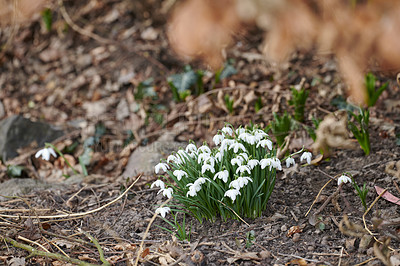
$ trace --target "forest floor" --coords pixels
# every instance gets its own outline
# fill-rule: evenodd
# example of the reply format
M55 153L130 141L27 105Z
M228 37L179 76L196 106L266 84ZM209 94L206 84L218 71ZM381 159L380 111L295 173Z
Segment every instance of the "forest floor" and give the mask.
M95 142L88 169L89 177L64 178L72 172L59 159L46 162L33 157L39 147L29 147L21 151L19 156L1 165L0 184L12 178L7 173L7 165L20 165L25 167L21 178L45 181L53 184L50 188L34 190L23 197L0 200L0 261L8 265L64 265L66 257L97 264L102 263L98 250L85 233L97 239L106 260L116 265L134 265L141 244L143 249L138 261L144 265L357 265L400 265L399 208L395 195L399 196L400 160L400 91L392 74L376 73L378 86L389 81L389 87L370 110L370 124L371 154L366 157L357 144L351 149L333 149L330 157L305 167L298 166L278 174L275 189L262 216L257 219L204 221L200 223L191 217L186 217L187 230L191 232L190 241L180 241L158 226L171 227L158 217L153 222L154 210L164 199L148 186L158 177L148 173L127 178L123 176L130 154L141 146L149 145L167 132L173 132L175 140L184 143L190 140L212 143L211 138L227 122L235 127L253 122L265 127L273 118L273 113L293 112L293 107L287 104L291 97L290 87L302 84L310 93L306 106L305 125L312 127L312 117L323 119L327 114L337 111L338 96L346 97L346 90L333 55L298 52L284 65L274 65L264 59L260 48L264 35L256 30L250 30L251 34L237 36L235 46L226 51L236 73L216 82L215 73L198 63L192 64L194 70L203 69L203 93L189 96L182 102L175 102L166 78L184 72L184 64L168 45L165 9L149 1L92 1L65 4L64 13L54 6L52 31L48 32L41 17L18 27L12 26L1 29L0 42L7 45L0 58L0 99L4 107L4 118L18 113L27 118L59 126L68 134L54 145L66 152L71 163L79 169L78 158L84 151L84 142L90 138ZM337 181L327 182L345 172L350 172L360 186L365 183L369 191L365 200L371 208L364 216L364 209L352 186L337 187ZM312 140L301 126L290 134L292 151L311 146ZM56 259L45 252L28 258L28 250L18 243L58 254ZM230 97L234 103L233 110L227 110L219 94ZM65 12L69 15L75 25L65 23ZM389 192L375 202L381 191L379 187ZM89 36L86 31L93 31L96 36ZM77 26L86 30L74 31Z

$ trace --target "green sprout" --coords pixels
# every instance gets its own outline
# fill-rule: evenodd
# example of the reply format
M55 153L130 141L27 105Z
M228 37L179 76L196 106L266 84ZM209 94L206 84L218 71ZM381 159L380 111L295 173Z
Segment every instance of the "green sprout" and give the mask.
M186 226L186 213L180 210L175 210L176 212L174 213L172 212L169 207L163 207L162 210L158 209L155 211L161 212L162 219L171 226L174 230L174 231L164 227L156 225L158 227L170 233L175 235L180 241L186 241L184 240L190 241L191 235L191 230L192 226L189 227L189 231L187 233ZM170 212L170 210L173 217L173 222L169 221L165 217L166 212ZM182 224L179 224L178 219L178 215L179 213L183 213L183 217Z
M199 95L205 92L204 91L203 78L204 74L202 70L195 71L189 66L185 66L183 73L177 74L172 75L167 78L167 81L172 91L174 100L178 102L184 101L186 97L192 94Z
M233 106L234 104L234 102L233 97L232 97L227 94L224 97L226 107L230 114L233 114L234 110Z
M365 155L369 155L370 151L370 141L368 128L369 124L369 110L358 107L358 114L352 111L348 111L349 115L354 118L354 122L350 120L348 124L351 131L359 143L360 147L364 150ZM355 122L357 122L359 126L357 126Z
M384 90L386 90L388 86L388 82L384 83L382 86L377 89L375 87L376 78L375 77L372 73L368 73L365 78L365 84L367 92L368 100L367 98L367 103L368 107L370 107L374 106L380 96Z
M292 119L290 115L285 111L285 113L281 116L275 113L273 113L274 120L272 121L271 122L271 130L276 139L276 141L279 147L282 147L284 143L286 136L288 136L290 132L292 125Z
M359 197L364 208L364 211L366 211L368 207L366 203L366 197L369 190L367 189L365 181L362 188L359 187L354 178L350 173L343 173L338 179L338 186L342 185L342 184L350 182L356 191L358 197Z
M299 90L293 87L291 87L292 97L291 101L290 99L288 104L294 106L294 119L300 122L303 122L304 120L305 104L309 94L309 91L303 88Z

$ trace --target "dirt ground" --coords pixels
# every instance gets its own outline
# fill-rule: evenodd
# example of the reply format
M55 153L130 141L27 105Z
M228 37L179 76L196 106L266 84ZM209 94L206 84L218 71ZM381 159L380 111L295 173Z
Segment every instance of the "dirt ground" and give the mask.
M166 80L171 74L182 73L185 63L170 49L166 35L166 14L161 6L150 1L136 4L125 1L90 1L83 3L64 2L66 11L77 27L95 32L95 37L73 30L73 25L67 25L59 7L53 6L53 28L47 31L41 18L17 27L13 26L1 29L0 42L7 45L0 58L0 98L4 106L5 116L16 114L62 127L68 134L55 144L62 149L77 142L78 148L69 154L71 162L78 168L77 158L83 153L83 143L102 126L106 130L98 139L88 168L89 176L84 178L77 176L65 180L64 174L72 174L58 159L46 162L33 158L38 147L29 147L21 151L20 156L2 164L0 183L9 180L7 165L20 165L25 167L23 178L51 182L50 189L35 189L23 197L0 200L0 263L7 265L65 265L67 257L94 264L103 264L98 250L103 250L106 261L116 265L133 265L141 248L139 263L146 265L400 265L399 242L399 209L397 198L383 197L374 202L382 191L378 188L386 189L394 197L400 193L397 183L400 175L400 146L399 134L400 118L400 94L393 73L377 73L378 83L389 82L389 87L371 110L370 128L372 153L366 157L360 148L333 150L331 156L313 165L286 170L278 174L275 190L262 217L252 220L205 221L201 223L190 217L186 218L187 230L191 232L191 241L180 241L158 226L171 227L158 217L154 219L154 209L166 199L148 186L157 176L146 174L124 179L122 175L130 155L137 147L148 145L166 132L175 132L177 141L211 142L212 137L226 121L236 126L254 122L265 126L271 121L273 112L293 111L287 102L290 98L290 87L299 84L303 78L310 95L306 105L306 124L312 126L311 117L321 118L338 108L330 102L339 95L346 96L346 87L340 76L333 56L301 52L294 54L289 62L279 66L266 61L259 48L264 36L256 30L250 30L250 34L237 36L236 45L227 51L227 57L233 59L237 73L215 85L213 71L207 70L203 79L205 90L203 96L189 96L185 102L175 103ZM368 189L367 204L372 207L365 216L364 209L352 186L346 185L339 190L335 180L324 186L329 181L344 172L350 172L360 185L365 182ZM220 108L201 109L211 101L218 104L218 91L228 91L239 103L231 114ZM310 146L312 141L303 129L292 133L292 150ZM153 78L151 96L137 97L138 86L149 78ZM29 257L26 245L58 254L57 259L41 252ZM256 112L253 101L244 99L252 92L261 99L263 107ZM200 62L192 64L193 69L206 69ZM254 240L248 240L249 233L254 234Z

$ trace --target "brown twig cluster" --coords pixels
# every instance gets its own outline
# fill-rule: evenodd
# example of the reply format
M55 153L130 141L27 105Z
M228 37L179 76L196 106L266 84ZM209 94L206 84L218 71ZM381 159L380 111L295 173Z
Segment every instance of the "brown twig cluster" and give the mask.
M349 92L355 102L361 103L366 101L366 95L363 82L365 72L369 66L378 67L384 70L398 70L400 65L400 50L398 46L400 39L398 32L400 28L400 2L396 0L370 1L326 0L322 1L312 0L272 0L268 1L252 0L188 0L179 5L174 12L170 21L170 41L177 52L183 55L207 61L211 66L216 67L222 63L223 59L222 50L230 45L243 24L254 24L266 32L264 52L268 59L279 61L284 61L295 50L308 50L317 48L319 52L335 54L338 60L341 72L349 88Z

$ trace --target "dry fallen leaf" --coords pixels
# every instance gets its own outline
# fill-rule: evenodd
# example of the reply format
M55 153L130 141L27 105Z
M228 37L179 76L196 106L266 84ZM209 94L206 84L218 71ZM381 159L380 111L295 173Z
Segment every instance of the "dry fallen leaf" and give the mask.
M289 237L290 237L294 234L297 233L301 233L303 231L300 226L291 226L286 235Z
M382 199L383 198L390 202L394 203L398 205L400 205L400 199L397 197L396 197L387 191L382 195ZM383 189L378 186L374 186L377 193L379 195L385 190Z
M286 265L291 265L293 264L301 266L306 266L308 265L306 261L303 259L294 259L290 261L285 264Z

